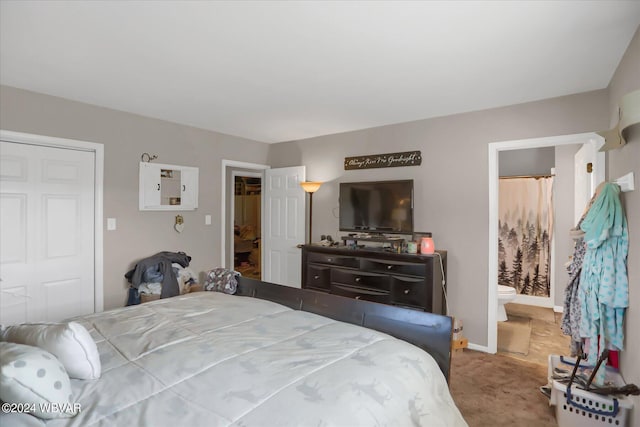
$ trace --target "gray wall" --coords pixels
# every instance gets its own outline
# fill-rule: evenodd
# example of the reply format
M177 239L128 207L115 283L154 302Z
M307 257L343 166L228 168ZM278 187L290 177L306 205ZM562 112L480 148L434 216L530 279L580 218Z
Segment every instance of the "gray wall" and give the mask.
M299 141L275 144L269 152L269 163L272 167L306 165L308 179L328 182L314 194L313 239L318 240L320 235L330 231L337 234L338 222L336 212L339 182L396 179L413 179L415 188L415 229L423 231L432 231L437 249L448 249L448 285L451 313L464 321L466 335L472 343L487 345L488 227L488 143L492 142L587 132L608 127L608 95L606 90L592 92L501 108L381 127ZM421 149L423 160L422 166L348 171L343 170L343 157Z
M499 176L547 175L551 173L551 168L555 167L555 152L554 147L545 147L541 148L534 148L518 150L509 150L499 152Z
M636 190L632 192L622 193L621 199L626 210L629 232L629 250L627 263L628 267L630 304L626 313L625 328L625 350L622 354L621 361L622 372L627 383L640 384L640 365L637 360L640 353L640 277L640 187L640 126L636 125L632 133L628 136L626 145L619 149L608 151L608 179L614 179L632 171L635 175ZM640 29L638 29L615 73L609 87L609 114L611 127L617 123L618 111L618 104L622 96L632 91L640 89ZM629 425L640 426L640 397L635 396L632 420Z
M104 218L116 217L118 227L116 231L104 231L104 297L105 309L124 306L127 286L123 276L139 259L163 250L183 251L192 256L191 268L198 273L220 265L221 159L227 159L265 164L269 145L262 143L80 103L8 87L2 86L0 90L0 128L7 130L89 141L104 144L105 154L104 198ZM143 152L159 155L156 162L199 167L199 207L196 211L164 212L138 211L138 174L140 157ZM174 219L177 214L184 216L185 230L180 234L173 230ZM204 214L212 214L212 226L204 225Z

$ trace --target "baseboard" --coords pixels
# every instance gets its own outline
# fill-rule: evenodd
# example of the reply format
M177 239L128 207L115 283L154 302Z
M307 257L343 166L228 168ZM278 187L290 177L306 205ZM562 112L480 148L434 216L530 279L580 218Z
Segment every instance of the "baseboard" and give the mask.
M564 307L562 306L554 306L553 308L554 312L559 313L563 313L564 309Z
M469 349L472 350L488 353L490 353L490 352L487 346L482 346L477 344L471 343L469 343L468 346Z

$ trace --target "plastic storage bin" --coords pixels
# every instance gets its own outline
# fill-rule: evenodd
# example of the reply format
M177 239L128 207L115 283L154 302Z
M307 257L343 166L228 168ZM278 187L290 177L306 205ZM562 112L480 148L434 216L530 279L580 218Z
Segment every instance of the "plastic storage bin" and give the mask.
M555 414L559 427L593 427L614 426L627 427L628 414L633 407L633 402L627 396L610 396L597 394L581 389L574 383L568 392L566 383L565 385L553 379L550 400L550 404L556 407ZM551 382L554 368L558 367L571 372L575 363L575 359L556 355L549 355L548 375ZM605 381L619 387L625 384L620 374L614 369L607 368ZM584 373L588 375L591 371L590 367L586 366L586 361L582 361L577 373ZM581 364L585 363L584 369Z

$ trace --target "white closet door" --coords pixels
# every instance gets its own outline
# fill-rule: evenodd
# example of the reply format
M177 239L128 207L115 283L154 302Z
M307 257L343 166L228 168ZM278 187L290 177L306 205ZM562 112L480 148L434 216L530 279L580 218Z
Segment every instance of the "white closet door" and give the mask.
M94 312L94 184L95 154L91 152L0 141L0 269L0 323L6 324L41 321L57 321L69 317Z

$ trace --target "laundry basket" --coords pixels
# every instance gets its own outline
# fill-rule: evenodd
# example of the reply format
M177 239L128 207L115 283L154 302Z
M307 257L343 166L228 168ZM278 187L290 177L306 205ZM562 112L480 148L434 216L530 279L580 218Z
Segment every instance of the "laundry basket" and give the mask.
M578 388L574 383L568 391L566 384L553 380L550 401L550 405L555 405L556 419L559 427L595 427L612 426L627 427L627 421L630 411L633 407L633 403L627 396L617 397L597 394ZM575 359L556 355L549 355L549 378L551 379L555 366L571 372L575 363ZM606 381L618 387L625 385L621 376L615 369L607 369L606 376ZM578 368L578 373L590 372L590 367L586 366Z

